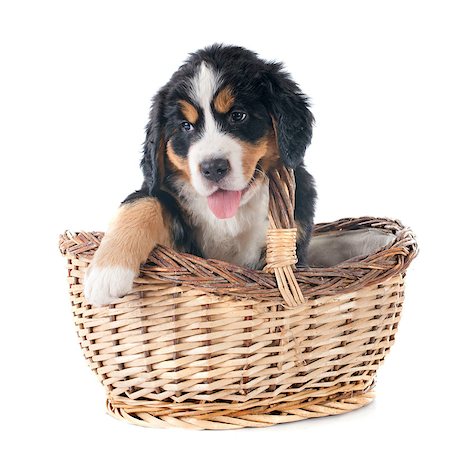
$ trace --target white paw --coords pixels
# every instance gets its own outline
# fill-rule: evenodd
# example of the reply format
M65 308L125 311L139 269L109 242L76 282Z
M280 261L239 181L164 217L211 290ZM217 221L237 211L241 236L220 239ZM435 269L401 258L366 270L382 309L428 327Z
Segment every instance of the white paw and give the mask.
M89 267L86 274L84 282L84 295L88 303L97 306L108 304L131 291L133 285L133 281L136 275L135 272L130 269L118 266L102 267L98 267L94 264Z

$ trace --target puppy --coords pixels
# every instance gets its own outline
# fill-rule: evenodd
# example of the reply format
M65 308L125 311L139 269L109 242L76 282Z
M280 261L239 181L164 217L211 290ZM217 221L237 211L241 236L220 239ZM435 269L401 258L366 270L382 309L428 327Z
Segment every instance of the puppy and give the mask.
M265 240L268 224L268 171L280 164L295 169L296 189L295 216L298 230L297 253L300 266L304 265L313 224L316 193L312 176L305 170L303 160L306 147L310 144L314 119L305 96L279 63L266 62L249 50L233 46L213 45L191 55L153 99L141 163L144 179L141 189L128 196L120 207L117 215L103 239L86 274L84 296L93 305L107 304L129 292L141 266L157 243L177 250L257 269L264 267Z

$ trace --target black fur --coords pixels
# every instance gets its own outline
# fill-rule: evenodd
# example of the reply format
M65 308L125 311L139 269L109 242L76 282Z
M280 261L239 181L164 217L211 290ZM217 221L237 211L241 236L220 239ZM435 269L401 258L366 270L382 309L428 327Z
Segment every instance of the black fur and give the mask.
M241 47L216 45L217 44L192 54L154 98L149 120L141 165L144 175L144 183L141 189L130 195L124 202L129 202L145 196L156 196L169 212L173 221L173 229L175 245L178 250L200 254L196 244L190 240L192 233L184 219L171 184L171 176L164 161L158 161L160 146L165 147L170 138L175 154L185 158L190 146L201 134L204 119L201 114L193 130L187 132L179 128L182 118L178 104L179 99L192 101L186 81L194 76L199 65L204 61L210 67L220 72L223 86L232 85L235 98L234 108L240 109L241 105L248 113L249 118L245 126L231 123L228 116L215 112L215 119L226 132L248 142L256 142L271 128L275 126L280 156L285 165L294 169L297 183L295 217L305 231L303 237L298 243L297 251L300 265L306 265L306 251L312 232L316 194L313 177L304 169L303 160L306 147L310 144L314 119L305 96L297 85L283 69L282 64L263 61L254 53Z
M306 170L302 163L294 170L296 183L295 204L295 219L300 225L303 232L297 242L297 250L298 266L307 266L307 250L311 237L314 223L315 203L317 195L313 178Z
M312 138L312 129L314 122L314 118L308 107L309 106L306 98L297 85L282 69L282 64L272 63L268 64L269 72L266 76L266 83L267 101L266 105L271 114L274 118L277 129L278 144L281 156L285 165L291 168L295 168L302 163L306 148L309 146Z
M150 119L146 128L146 137L141 165L143 171L146 189L148 189L148 194L153 196L157 194L163 182L164 174L160 173L158 158L158 151L160 146L166 144L165 133L165 104L168 88L167 86L159 91L157 95L153 98L153 102L150 114Z

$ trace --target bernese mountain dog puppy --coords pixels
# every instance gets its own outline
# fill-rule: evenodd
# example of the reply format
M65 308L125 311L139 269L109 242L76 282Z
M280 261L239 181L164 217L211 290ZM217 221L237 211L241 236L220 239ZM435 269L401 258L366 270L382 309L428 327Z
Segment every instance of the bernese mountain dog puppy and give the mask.
M86 274L84 294L89 303L97 305L107 304L129 292L140 267L154 247L159 244L206 258L212 258L260 270L264 265L266 234L268 226L268 171L280 164L295 169L296 187L295 216L298 230L297 247L298 264L305 265L307 248L312 231L316 193L312 176L305 169L303 160L306 147L310 144L314 119L304 94L279 63L265 61L249 50L234 46L213 45L191 55L153 99L141 165L144 176L142 187L125 199L98 249Z

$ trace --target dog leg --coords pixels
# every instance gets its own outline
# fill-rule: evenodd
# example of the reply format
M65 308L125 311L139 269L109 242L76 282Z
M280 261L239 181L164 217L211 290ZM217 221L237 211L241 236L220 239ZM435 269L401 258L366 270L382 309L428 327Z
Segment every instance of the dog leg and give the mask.
M132 288L134 278L138 275L140 264L144 262L155 246L159 244L171 246L171 239L169 228L165 222L163 209L159 201L152 197L144 197L122 204L117 215L103 239L86 274L84 293L86 300L93 305L106 305L129 292Z

